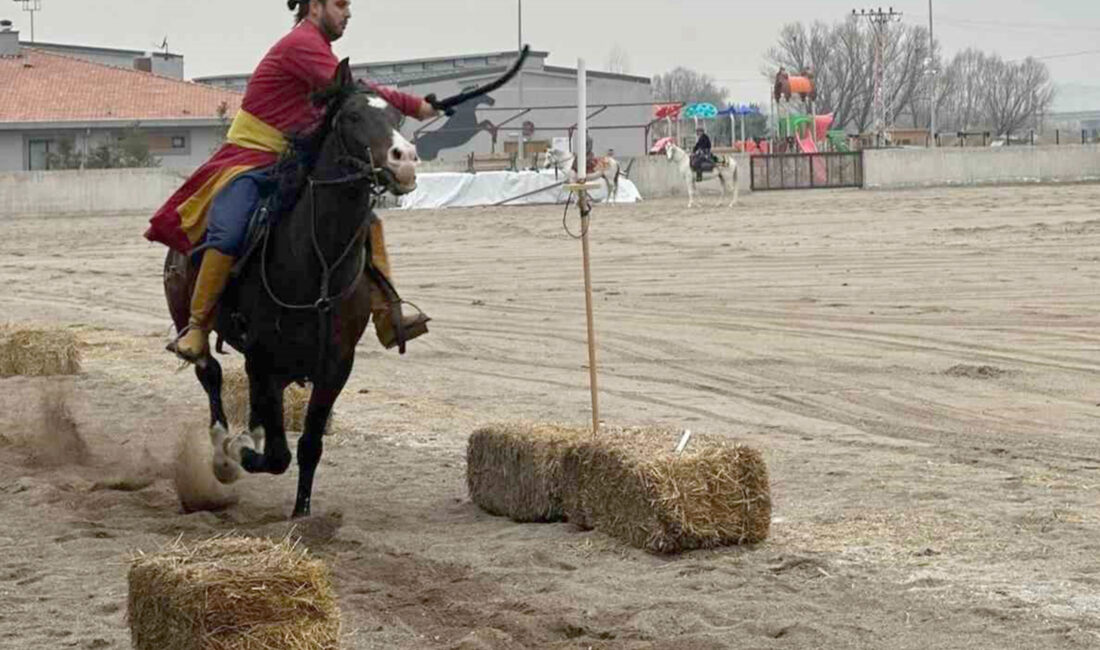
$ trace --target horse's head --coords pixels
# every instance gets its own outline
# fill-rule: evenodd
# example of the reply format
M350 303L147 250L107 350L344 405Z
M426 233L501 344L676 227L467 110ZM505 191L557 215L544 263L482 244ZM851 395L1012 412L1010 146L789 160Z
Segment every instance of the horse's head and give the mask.
M328 105L330 128L346 155L370 166L376 175L376 179L394 194L404 194L416 190L416 170L419 160L415 146L402 136L399 129L403 120L402 114L381 97L362 88L353 80L347 58L339 64L331 88L321 94L329 94Z
M671 142L667 142L665 146L665 153L668 159L668 160L672 161L676 160L676 151L678 151L678 147Z

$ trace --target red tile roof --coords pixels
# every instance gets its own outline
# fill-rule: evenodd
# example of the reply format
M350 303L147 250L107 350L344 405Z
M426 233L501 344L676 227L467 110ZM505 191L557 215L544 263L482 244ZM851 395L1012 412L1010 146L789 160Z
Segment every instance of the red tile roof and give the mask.
M239 107L243 97L241 93L155 75L147 72L112 67L30 48L24 48L20 57L0 57L0 123L118 120L156 120L216 118L219 105L227 103L230 118Z

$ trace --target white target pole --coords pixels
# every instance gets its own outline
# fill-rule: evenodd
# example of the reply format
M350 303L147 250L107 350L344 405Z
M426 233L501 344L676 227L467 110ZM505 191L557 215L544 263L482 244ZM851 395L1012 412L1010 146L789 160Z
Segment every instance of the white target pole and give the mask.
M589 214L589 200L587 193L587 83L586 63L583 59L578 59L577 73L578 77L578 143L577 147L578 203L581 207L582 246L585 292L590 383L593 435L599 434L599 415L596 346L593 307L589 236L590 219Z

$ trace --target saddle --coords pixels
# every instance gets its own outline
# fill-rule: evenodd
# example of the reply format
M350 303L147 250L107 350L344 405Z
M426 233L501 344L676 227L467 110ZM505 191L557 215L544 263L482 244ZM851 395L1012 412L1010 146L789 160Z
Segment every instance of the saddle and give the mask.
M709 172L714 170L718 162L718 158L709 152L704 152L700 151L693 154L691 161L691 169L697 172Z

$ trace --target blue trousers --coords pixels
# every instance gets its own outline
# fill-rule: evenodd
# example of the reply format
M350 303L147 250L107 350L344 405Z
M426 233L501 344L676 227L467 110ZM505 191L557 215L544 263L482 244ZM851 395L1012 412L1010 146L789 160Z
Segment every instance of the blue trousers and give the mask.
M264 168L241 174L215 196L210 208L205 239L206 246L230 256L237 257L244 253L243 249L251 217L258 207L261 200L273 190L275 185L270 168Z

